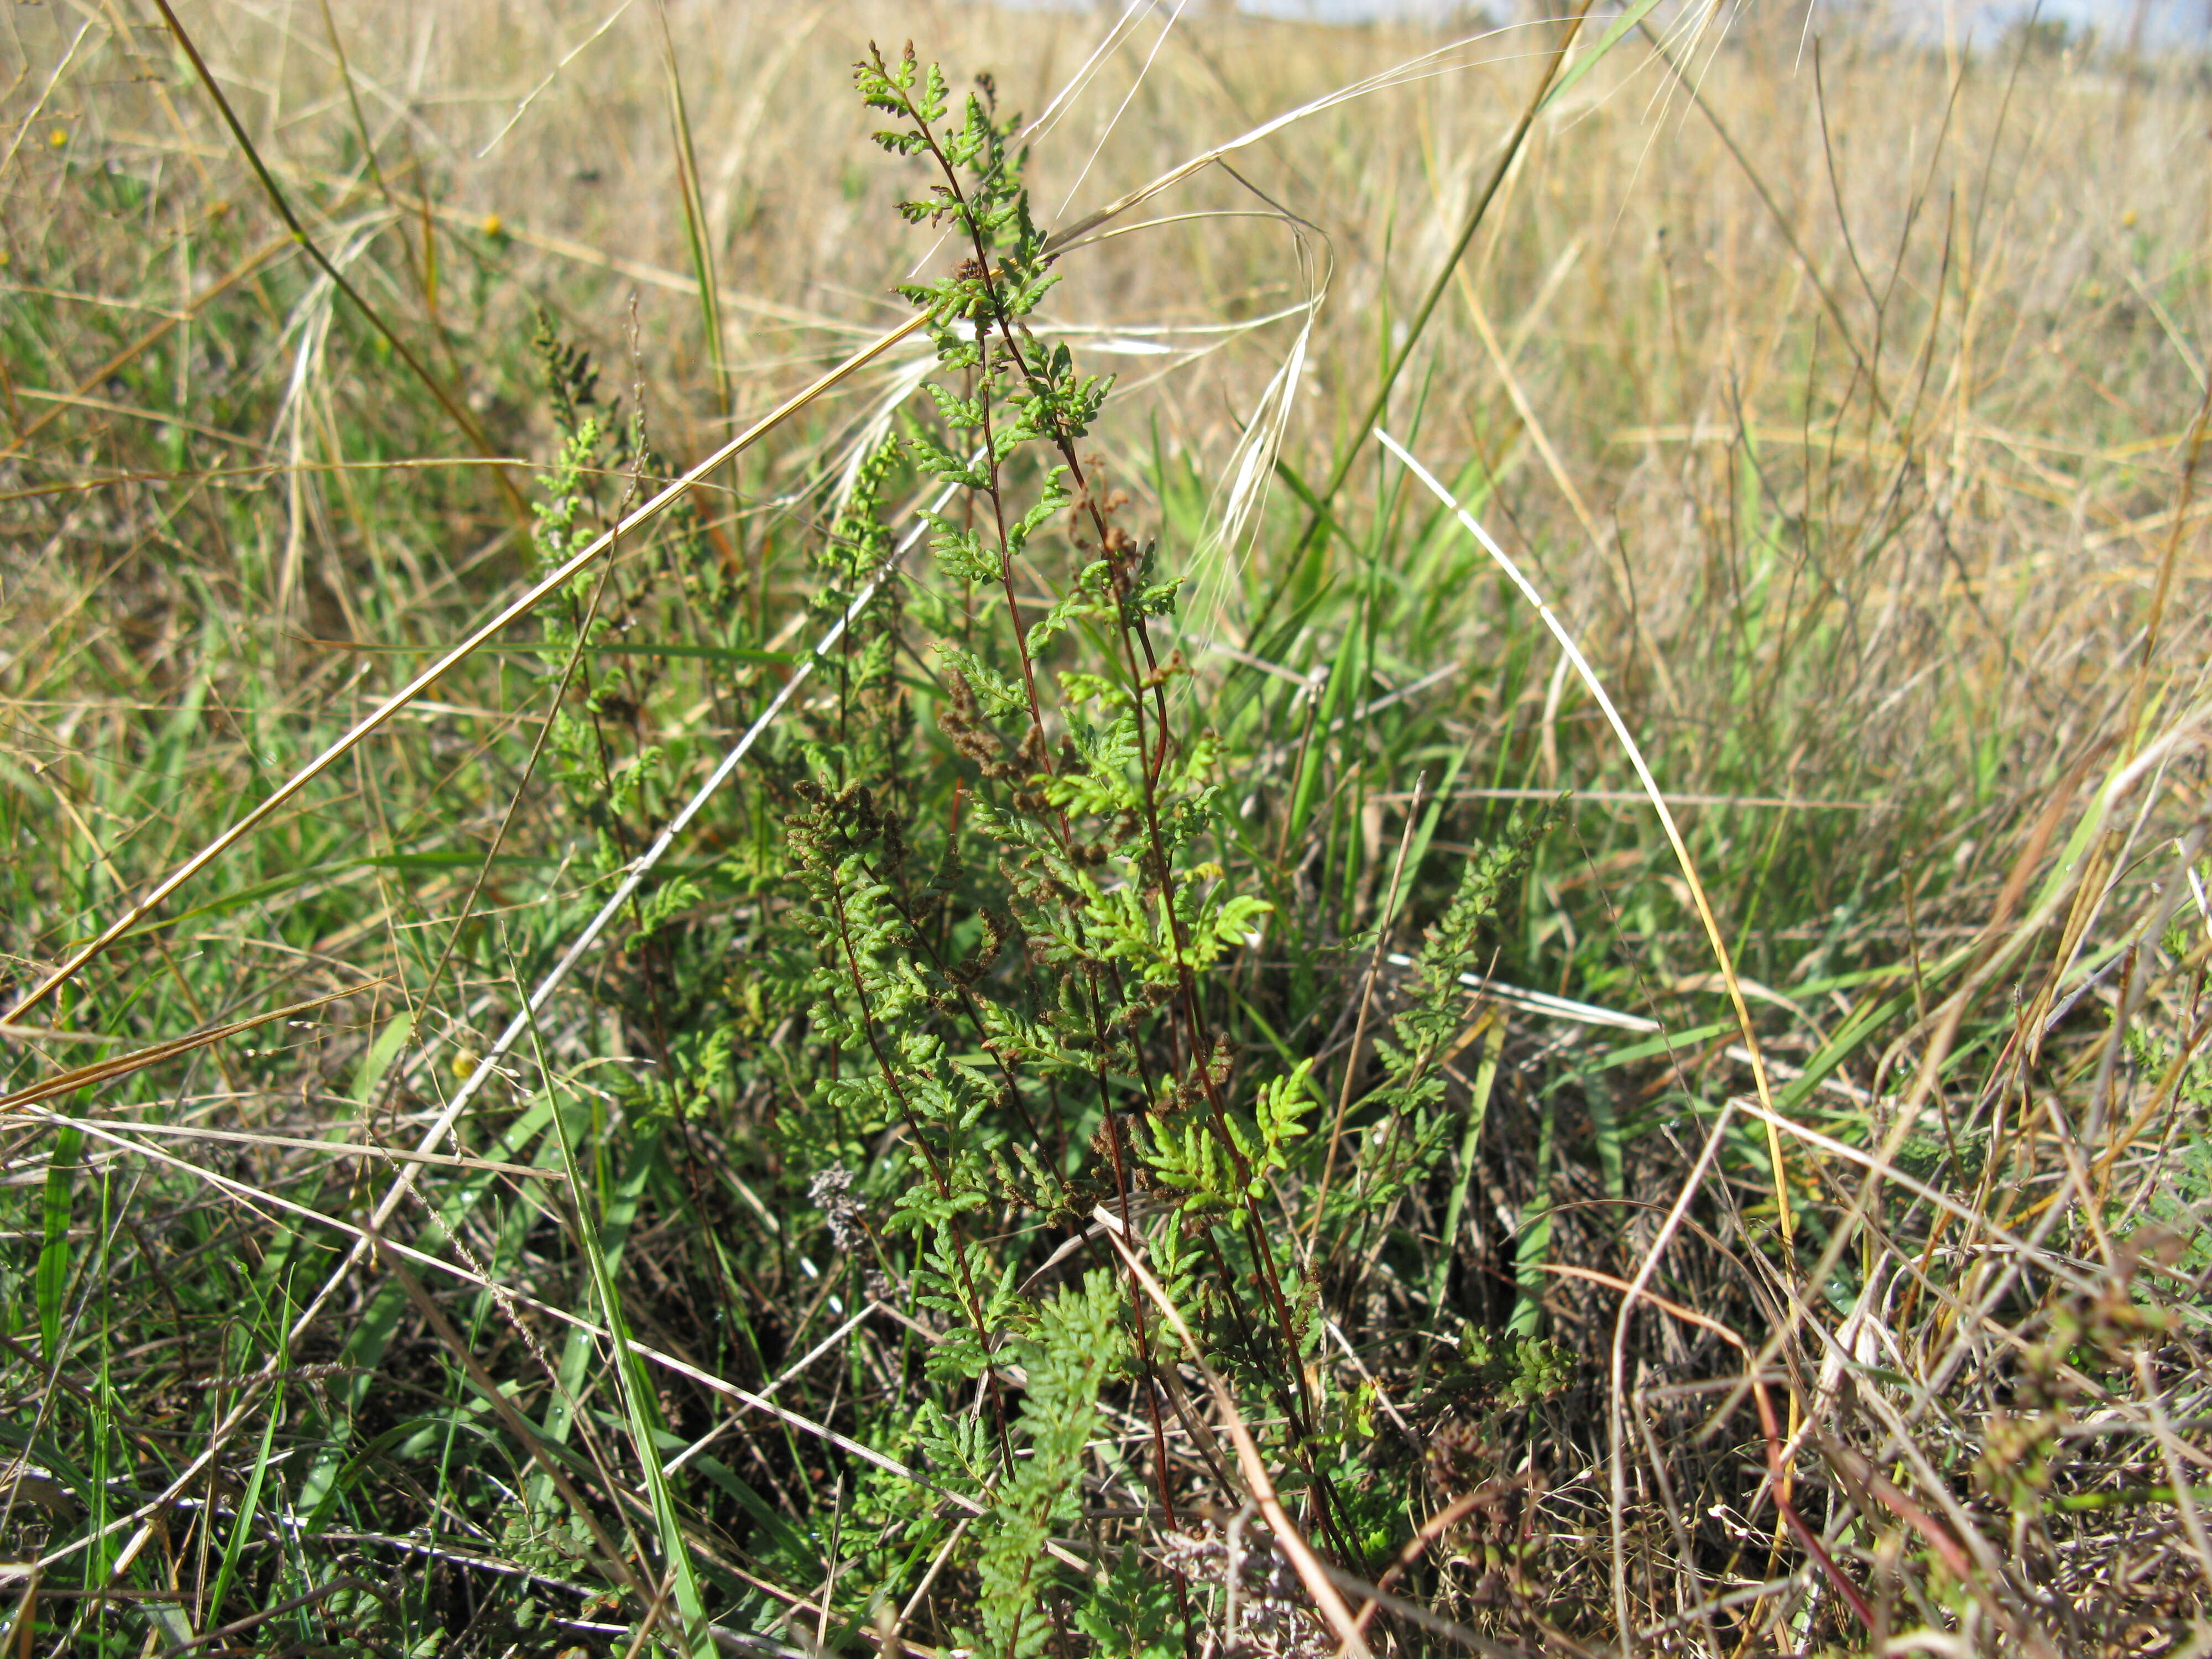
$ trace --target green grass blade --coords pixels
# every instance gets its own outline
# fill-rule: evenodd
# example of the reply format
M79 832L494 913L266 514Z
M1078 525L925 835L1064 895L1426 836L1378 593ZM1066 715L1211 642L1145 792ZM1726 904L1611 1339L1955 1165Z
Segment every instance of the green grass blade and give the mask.
M1540 114L1557 103L1629 33L1657 6L1658 0L1635 0L1589 50L1565 70L1546 95L1540 107Z
M404 1048L413 1030L414 1016L404 1012L388 1022L365 1053L352 1085L350 1097L356 1107L368 1107L387 1070Z
M642 1201L657 1152L657 1140L644 1137L631 1148L630 1166L601 1206L598 1246L610 1277L617 1273L629 1232ZM596 1347L593 1338L581 1330L572 1330L563 1346L558 1364L559 1389L547 1407L542 1425L542 1436L550 1444L565 1445L573 1426L572 1407L583 1392ZM539 1475L533 1487L533 1501L540 1507L552 1504L556 1496L549 1477Z
M267 1407L263 1436L234 1517L206 1607L205 1621L211 1627L219 1622L224 1601L235 1573L242 1549L251 1533L257 1514L277 1425L282 1417L285 1388L280 1380Z
M687 242L697 284L702 320L715 382L718 411L726 416L733 414L732 386L727 358L711 240L699 179L696 155L675 49L664 4L659 10L665 78Z
M49 1365L59 1364L66 1310L65 1302L73 1254L69 1237L74 1188L82 1133L72 1126L57 1132L44 1184L43 1240L35 1273L34 1290L45 1358Z
M712 1659L717 1650L708 1628L702 1591L658 1450L655 1399L640 1359L633 1348L589 1196L593 1188L586 1182L566 1118L555 1098L550 1117L576 1211L577 1232L610 1334L626 1417L653 1513L662 1558L672 1575L674 1598L693 1659ZM540 1048L537 1056L543 1076L554 1076Z

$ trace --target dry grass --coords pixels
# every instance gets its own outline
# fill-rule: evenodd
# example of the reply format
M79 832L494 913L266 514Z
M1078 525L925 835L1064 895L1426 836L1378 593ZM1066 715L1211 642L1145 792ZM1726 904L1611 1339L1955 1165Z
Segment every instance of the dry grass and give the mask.
M1369 1636L1399 1651L1467 1637L1520 1651L2203 1651L2212 1579L2212 1373L2203 1355L2211 204L2203 65L2054 52L2027 40L1912 51L1796 7L1632 37L1538 120L1400 382L1388 424L1456 489L1558 608L1680 807L1687 842L1750 996L1780 1115L1763 1121L1711 955L1664 842L1596 709L1516 595L1354 424L1556 37L1503 29L1451 46L1404 83L1318 111L1147 202L1072 254L1046 310L1122 386L1094 443L1190 582L1183 647L1264 826L1250 862L1286 922L1238 990L1347 1092L1369 1063L1361 1008L1403 836L1406 916L1432 916L1451 890L1458 849L1497 842L1507 795L1575 789L1498 945L1499 977L1666 1030L1666 1041L1550 1016L1526 999L1492 1041L1471 1007L1452 1108L1467 1126L1370 1233L1321 1243L1335 1334L1312 1384L1363 1416L1368 1578L1455 1624L1378 1613ZM464 665L135 934L6 1032L1 1436L12 1459L0 1514L21 1652L594 1652L655 1640L649 1484L607 1398L582 1411L599 1314L573 1215L543 1194L596 1189L637 1339L690 1369L658 1365L659 1411L730 1484L685 1488L695 1543L744 1650L886 1646L878 1607L914 1601L898 1641L950 1650L975 1581L949 1530L852 1542L865 1465L758 1407L781 1368L887 1295L832 1245L763 1073L667 1135L630 1136L629 1073L673 1053L647 963L623 951L544 1018L548 1063L592 1101L591 1166L562 1169L520 1085L393 1186L442 1103L597 902L590 832L532 745L555 703L523 636ZM868 146L848 67L872 37L995 75L1002 100L1033 112L1081 71L1115 14L985 8L669 4L665 10L696 162L687 192L653 0L553 6L191 6L180 13L240 123L332 265L419 357L436 396L287 237L159 15L125 4L18 8L6 105L0 319L0 822L7 830L5 979L25 989L526 578L522 503L556 444L529 331L542 306L680 467L902 319L890 286L934 253L891 204L912 184ZM1208 10L1136 19L1038 142L1031 167L1048 223L1069 222L1283 112L1446 46L1411 27L1318 28ZM715 477L691 548L726 592L640 537L605 597L625 639L787 651L820 573L804 558L833 478L921 358L900 354ZM663 744L687 789L746 724L775 661L603 659L624 754ZM1212 1562L1194 1640L1224 1654L1233 1491L1178 1542L1107 1455L1064 1543ZM872 1444L904 1359L892 1314L775 1400ZM672 860L702 868L766 843L798 762L784 750ZM1518 1397L1438 1352L1514 1326L1559 1342L1561 1386ZM33 1102L12 1091L318 995L340 999L311 1021L169 1053ZM1293 1579L1250 1567L1245 1636L1286 1650L1321 1641ZM1255 423L1267 493L1247 520L1234 483ZM1333 521L1316 536L1301 500L1350 456ZM550 1439L602 1551L558 1508ZM1302 336L1288 419L1267 397ZM1243 1411L1268 1418L1264 1389L1228 1365ZM679 794L603 832L649 834Z

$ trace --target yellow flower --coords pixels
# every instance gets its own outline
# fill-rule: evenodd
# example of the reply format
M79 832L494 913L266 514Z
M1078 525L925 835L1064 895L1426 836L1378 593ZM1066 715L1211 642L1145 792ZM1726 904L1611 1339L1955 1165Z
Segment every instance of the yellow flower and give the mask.
M2121 216L2121 222L2124 228L2131 228L2136 224L2138 216L2136 211L2131 208L2124 211Z
M65 147L69 142L69 134L64 128L56 127L50 131L48 142L52 147L58 149Z
M481 223L482 234L489 238L497 238L503 234L503 223L500 216L495 213L486 215Z

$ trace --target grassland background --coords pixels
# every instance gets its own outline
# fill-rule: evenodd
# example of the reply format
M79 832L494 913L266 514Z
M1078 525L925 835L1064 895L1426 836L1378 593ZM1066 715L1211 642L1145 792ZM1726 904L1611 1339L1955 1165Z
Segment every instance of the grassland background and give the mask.
M1840 1086L1791 1097L1838 1151L1794 1142L1806 1243L1775 1254L1765 1136L1741 1123L1696 1213L1713 1260L1668 1269L1669 1292L1745 1333L1804 1409L1830 1350L1815 1326L1898 1377L1865 1452L1937 1520L1844 1498L1825 1512L1827 1541L1882 1622L1839 1612L1831 1580L1785 1540L1743 1445L1699 1439L1696 1387L1738 1364L1732 1351L1647 1313L1626 1381L1611 1371L1617 1290L1540 1265L1629 1278L1697 1157L1701 1104L1742 1092L1735 1030L1668 843L1555 646L1358 424L1556 38L1506 29L1455 47L1406 82L1290 124L1077 251L1045 319L1122 379L1091 446L1188 581L1177 635L1199 670L1181 708L1224 714L1239 787L1278 803L1261 866L1313 1054L1357 1066L1350 1028L1378 914L1401 949L1520 792L1578 792L1542 845L1495 958L1502 979L1665 1024L1674 1056L1517 1012L1488 1120L1338 1290L1346 1395L1402 1389L1425 1450L1376 1453L1379 1562L1451 1498L1407 1334L1533 1318L1572 1358L1575 1382L1467 1455L1494 1480L1531 1468L1511 1541L1423 1566L1423 1600L1504 1642L1789 1650L1913 1630L1981 1647L2176 1650L2210 1577L2190 1469L2211 1454L2194 1208L2208 1193L2202 1008L2208 544L2191 431L2202 435L2212 211L2203 68L2186 57L2140 60L2021 34L1899 46L1801 8L1661 14L1694 95L1633 35L1536 122L1421 338L1386 418L1524 563L1601 674L1680 811L1766 1047ZM848 70L871 39L991 72L1002 100L1037 111L1082 67L1115 15L969 6L185 6L178 12L276 183L334 264L419 356L501 466L464 434L288 236L160 15L128 2L18 6L7 19L0 817L7 833L1 975L27 991L68 951L518 587L528 567L524 519L557 441L529 342L542 307L678 466L901 319L890 289L933 251L892 204L914 188L868 142ZM277 1341L347 1242L308 1215L370 1212L392 1169L286 1143L409 1144L597 899L575 802L523 779L549 712L527 630L446 681L9 1034L12 1091L111 1051L343 992L300 1020L15 1109L5 1152L7 1547L21 1651L622 1651L648 1623L489 1451L513 1505L471 1469L501 1432L413 1305L380 1313L368 1273L343 1282L300 1352ZM623 1097L595 1068L653 1062L634 1006L580 988L545 1019L553 1054L598 1111L598 1207L641 1336L750 1389L830 1330L861 1273L825 1243L815 1170L791 1166L748 1091L686 1121L679 1152L625 1164ZM1319 27L1194 10L1146 15L1036 143L1030 180L1048 224L1109 201L1276 115L1445 44L1409 27ZM640 643L793 649L817 578L804 553L870 413L919 378L907 356L871 371L732 469L689 546L727 580L707 593L641 540L617 562L623 615ZM731 1640L859 1647L923 1559L839 1576L843 1465L665 1376L660 1410L685 1442L714 1432L783 1530L715 1486L686 1498L748 1590L722 1619ZM625 753L662 748L687 787L743 726L781 670L722 658L655 658L629 706ZM515 1290L592 1306L584 1251L514 1182L458 1237ZM441 1282L467 1339L533 1417L588 1352ZM1911 1176L2014 1237L2034 1266L1893 1188L1832 1232L1915 1092ZM1309 321L1279 465L1256 512L1224 541L1242 447ZM1351 457L1334 532L1303 544L1302 491ZM957 1565L902 1639L951 1647ZM619 1419L592 1444L596 1491L634 1486ZM679 74L702 232L689 229L667 65ZM824 1419L859 1409L823 1369L786 1402ZM773 822L765 795L710 827L716 854ZM101 1139L51 1115L246 1138ZM408 1223L485 1172L428 1167ZM721 338L708 340L695 240L710 249ZM1607 1439L1631 1382L1645 1451ZM394 1322L374 1366L356 1364L364 1321ZM1765 1278L1713 1265L1730 1247L1781 1264ZM2081 1379L2032 1398L2035 1354ZM2106 1304L2172 1306L2172 1323L2133 1325ZM1407 813L1407 792L1452 787L1442 814Z

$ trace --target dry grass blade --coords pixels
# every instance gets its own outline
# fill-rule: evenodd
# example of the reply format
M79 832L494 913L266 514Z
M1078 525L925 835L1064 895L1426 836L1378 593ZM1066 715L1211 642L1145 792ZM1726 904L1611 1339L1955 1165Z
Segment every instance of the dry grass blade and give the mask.
M452 390L429 369L331 259L307 229L238 118L194 41L167 0L155 2L178 46L182 50L291 236L333 285L383 338L481 456L491 457L497 453L479 422L457 401ZM494 475L512 510L526 523L528 507L503 469L495 467Z
M25 453L25 447L50 424L63 416L77 400L85 398L236 286L264 267L276 254L296 244L289 232L267 241L236 264L224 276L202 289L176 313L140 334L84 376L45 414L24 426L6 447L5 453Z
M1322 1562L1321 1570L1340 1590L1364 1598L1358 1625L1362 1627L1374 1608L1381 1607L1418 1627L1444 1638L1486 1659L1528 1659L1530 1650L1491 1641L1458 1622L1353 1575ZM1574 1659L1589 1659L1589 1650L1577 1644L1556 1638L1547 1644L1553 1650ZM1340 1659L1351 1650L1340 1647Z
M61 82L94 26L91 18L82 21L57 60L47 78L46 84L19 122L4 154L0 155L0 172L12 168L27 136ZM23 66L22 76L27 77L31 69L27 60Z
M1085 244L1094 234L1143 204L1224 161L1315 116L1391 88L1442 72L1438 66L1465 46L1498 31L1486 31L1484 34L1455 40L1316 98L1310 99L1256 125L1231 139L1190 156L1051 235L1049 245L1055 259Z
M700 180L691 120L684 97L681 71L665 0L659 0L656 10L662 45L662 60L672 135L678 167L678 191L701 307L702 331L707 341L720 410L735 417L734 392L720 308L710 229Z
M416 1164L505 1176L521 1180L560 1181L562 1174L540 1167L461 1155L430 1153L340 1140L314 1139L266 1133L215 1129L196 1125L177 1125L138 1121L125 1124L100 1123L29 1106L21 1107L39 1121L62 1127L111 1133L122 1127L132 1134L207 1141L264 1149L307 1152L337 1158L369 1159L386 1163Z
M26 1026L0 1022L0 1038L24 1043L52 1042L98 1045L124 1041L120 1035L76 1031L46 1026Z
M849 356L726 443L539 580L417 674L240 819L163 878L46 977L9 1012L13 1022L70 980L167 897L265 823L299 793L444 676L585 569L626 534L657 519L714 471L829 391L923 327L928 318L921 314Z
M1352 429L1362 433L1376 428L1389 410L1390 395L1448 287L1462 271L1462 262L1514 164L1590 9L1592 0L1579 0L1561 28L1560 37L1483 188L1477 194L1459 233L1407 324L1404 342L1396 349L1364 414ZM1361 453L1360 444L1346 445L1338 465L1317 495L1302 540L1311 541Z
M1314 1601L1342 1644L1340 1652L1358 1659L1373 1659L1364 1637L1328 1571L1283 1508L1250 1431L1223 1380L1205 1358L1204 1351L1162 1285L1117 1231L1109 1229L1106 1235L1148 1296L1176 1333L1189 1356L1205 1376L1227 1431L1237 1449L1240 1470L1254 1504L1260 1509Z
M1537 612L1598 704L1650 799L1687 886L1697 915L1725 985L1738 1024L1760 1103L1767 1117L1771 1170L1780 1229L1786 1249L1794 1239L1795 1226L1788 1186L1788 1172L1763 1054L1731 953L1722 934L1696 866L1661 789L1637 743L1601 682L1569 631L1517 565L1453 495L1403 445L1378 426L1373 434L1474 537Z
M477 154L479 161L489 155L526 115L532 103L558 80L561 74L583 51L605 33L629 9L634 0L618 0L618 3L587 33L582 36L563 54L544 77L518 100L513 112Z
M402 1260L382 1249L378 1242L385 1267L449 1352L463 1368L477 1392L588 1528L601 1557L615 1577L628 1584L641 1601L652 1602L653 1597L592 1506L569 1480L564 1467L544 1446L537 1428L522 1416L462 1335Z
M1729 1103L1733 1109L1761 1119L1777 1133L1786 1133L1814 1149L1868 1170L1878 1182L1890 1182L1963 1223L2021 1261L2028 1262L2078 1292L2092 1294L2097 1286L2094 1277L1996 1221L1991 1217L1899 1169L1881 1152L1869 1152L1771 1110L1759 1103L1738 1098Z
M582 1333L599 1342L612 1341L611 1331L583 1315L495 1283L471 1269L377 1233L370 1225L358 1225L184 1162L99 1125L88 1131L124 1149L169 1164L248 1205L262 1204L354 1239L366 1250L408 1261ZM255 1370L234 1378L240 1396L213 1428L202 1449L154 1496L104 1526L46 1551L33 1565L41 1569L64 1563L123 1530L143 1527L192 1488L247 1420L261 1390L284 1374L287 1352L309 1328L321 1307L318 1303L295 1319L285 1345ZM984 1513L984 1504L963 1493L944 1488L924 1474L838 1431L632 1337L629 1351L666 1372L763 1414L976 1516Z
M684 833L805 686L816 665L828 658L856 620L867 610L927 527L929 514L924 514L817 643L813 653L800 661L764 708L642 854L630 863L611 893L541 979L418 1141L417 1156L427 1157L440 1146L482 1088L500 1074L500 1063L521 1041L565 981L629 903L647 875ZM359 1241L345 1261L330 1275L295 1326L295 1332L315 1316L361 1259L366 1244ZM379 1225L389 1220L413 1190L418 1170L404 1170L373 1212ZM939 494L931 511L941 510L950 495Z
M97 1087L149 1067L282 1019L295 1018L386 983L380 980L344 988L253 1016L55 1074L0 1098L0 1112L28 1107L81 1089Z
M1650 46L1666 66L1674 83L1686 92L1751 184L1791 252L1806 280L1814 289L1847 349L1873 385L1873 376L1844 312L1826 283L1819 265L1806 251L1790 216L1774 198L1764 179L1707 99L1696 75L1686 73L1662 40L1641 19L1638 23Z
M373 0L171 10L198 46L100 0L21 9L0 88L0 1456L1 1650L131 1656L323 1644L474 1659L561 1650L1210 1656L1394 1651L1621 1659L1928 1650L1962 1658L2188 1651L2212 1592L2205 1334L2212 1328L2210 618L2199 613L2210 198L2172 183L2212 108L2203 54L2039 22L1966 40L1711 0L1565 2L1505 26L1155 1L935 8L911 56L880 4L607 0L393 16ZM763 437L738 428L857 351L873 362ZM392 988L251 1029L260 1008L380 976ZM1359 420L1373 421L1453 466L1419 477Z

